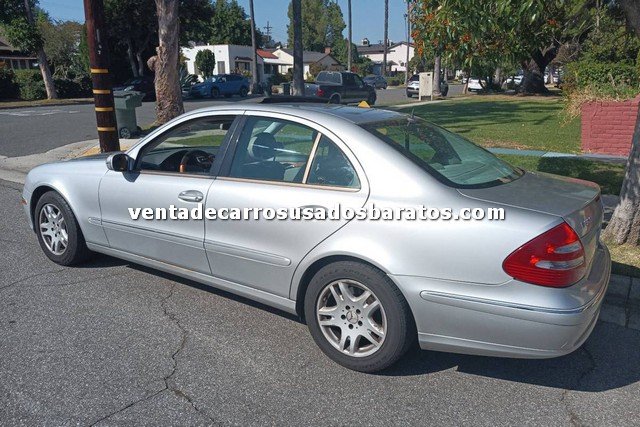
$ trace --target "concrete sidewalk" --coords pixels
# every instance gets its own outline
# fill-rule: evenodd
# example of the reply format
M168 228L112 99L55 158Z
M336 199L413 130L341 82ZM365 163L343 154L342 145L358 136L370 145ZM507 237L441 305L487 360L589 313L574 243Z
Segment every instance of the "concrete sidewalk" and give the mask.
M46 152L24 156L14 157L10 157L0 156L0 179L17 183L23 184L27 174L30 170L39 165L46 163L55 162L88 155L100 153L98 139L93 139L69 144L64 146L53 149ZM121 149L126 150L135 144L140 139L120 139L120 143Z

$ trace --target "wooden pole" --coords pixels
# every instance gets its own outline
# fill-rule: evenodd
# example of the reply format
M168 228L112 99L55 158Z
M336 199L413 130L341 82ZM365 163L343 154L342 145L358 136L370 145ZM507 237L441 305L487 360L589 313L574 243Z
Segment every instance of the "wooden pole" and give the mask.
M121 151L120 149L113 97L108 48L106 41L107 33L105 26L103 0L84 0L84 6L91 73L99 142L101 152Z

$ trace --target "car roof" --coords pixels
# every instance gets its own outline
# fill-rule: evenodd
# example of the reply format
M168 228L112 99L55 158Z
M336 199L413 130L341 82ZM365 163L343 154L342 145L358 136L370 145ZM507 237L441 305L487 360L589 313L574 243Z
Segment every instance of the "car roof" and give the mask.
M193 111L192 113L211 112L220 112L226 110L235 110L242 109L248 111L256 111L289 114L317 122L331 127L331 121L339 118L355 124L361 124L396 119L406 117L406 115L398 112L382 109L357 107L320 103L294 103L272 104L246 103L236 103L231 105L207 107Z

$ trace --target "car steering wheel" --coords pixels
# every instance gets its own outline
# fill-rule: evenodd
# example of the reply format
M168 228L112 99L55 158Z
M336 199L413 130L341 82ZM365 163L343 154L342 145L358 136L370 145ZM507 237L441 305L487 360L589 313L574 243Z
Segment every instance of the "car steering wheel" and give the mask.
M180 162L179 167L179 172L181 173L194 172L193 168L197 168L196 172L208 172L213 162L213 155L199 149L193 149L187 151L183 156Z

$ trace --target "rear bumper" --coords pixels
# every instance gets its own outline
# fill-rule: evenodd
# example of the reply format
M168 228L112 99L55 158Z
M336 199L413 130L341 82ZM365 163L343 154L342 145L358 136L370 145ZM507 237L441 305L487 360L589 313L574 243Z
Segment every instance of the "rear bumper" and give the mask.
M595 326L608 285L611 267L610 255L605 246L599 246L589 275L570 290L539 287L536 291L548 293L550 302L564 301L565 307L550 303L549 306L528 305L526 301L517 302L493 298L487 299L475 295L471 296L456 292L456 283L448 282L443 289L442 283L434 286L433 279L410 276L390 276L403 291L412 309L418 330L419 343L422 349L479 355L522 358L551 358L571 353L584 343ZM511 281L499 287L536 286ZM567 292L580 292L582 298L566 298ZM558 299L558 294L563 292L565 297ZM584 302L575 306L576 301Z

